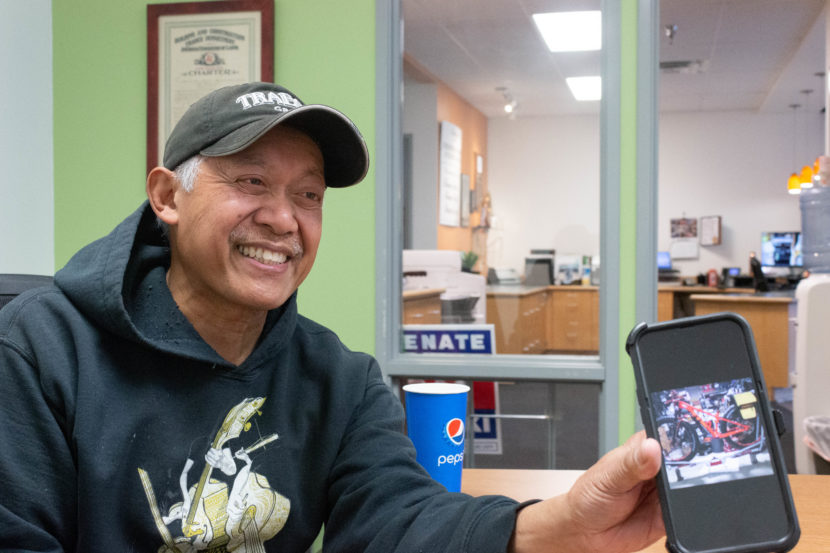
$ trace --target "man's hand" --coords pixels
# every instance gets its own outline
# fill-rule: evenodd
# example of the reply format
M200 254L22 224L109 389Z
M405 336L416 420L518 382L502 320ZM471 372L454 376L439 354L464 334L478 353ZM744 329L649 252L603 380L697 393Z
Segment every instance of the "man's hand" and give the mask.
M616 553L636 551L650 545L665 533L656 490L653 479L659 470L661 462L661 451L657 440L646 438L643 431L632 437L623 445L608 453L582 475L567 494L525 507L518 514L510 551L514 553L547 551L587 553L591 552Z

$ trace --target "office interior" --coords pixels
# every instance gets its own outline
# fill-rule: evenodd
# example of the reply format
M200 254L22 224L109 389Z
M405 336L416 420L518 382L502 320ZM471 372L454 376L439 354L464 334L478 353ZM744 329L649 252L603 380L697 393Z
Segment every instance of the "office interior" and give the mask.
M402 122L406 203L399 216L404 223L400 249L425 254L420 265L406 266L407 252L401 252L398 293L402 299L396 330L407 324L407 295L444 288L427 302L428 323L442 324L442 309L458 323L509 324L492 318L500 310L513 328L523 312L536 318L525 329L496 332L497 356L551 357L575 363L602 358L600 296L611 282L621 298L637 295L636 272L608 274L601 260L601 145L599 101L577 104L565 97L553 97L569 108L542 109L524 91L519 70L508 78L496 74L469 91L458 84L469 71L433 65L436 58L453 59L452 52L438 47L476 23L487 23L491 37L502 37L498 21L509 23L534 11L556 9L561 2L519 2L521 13L506 15L507 6L491 6L492 12L465 4L402 0L400 9L407 31L401 68L405 98ZM723 269L737 268L739 278L751 275L749 252L760 252L762 232L800 231L799 197L787 193L786 177L826 151L825 86L826 8L824 0L769 1L761 11L751 2L710 1L704 10L691 9L681 0L661 0L656 28L660 61L703 61L707 68L658 71L656 223L650 233L655 252L673 252L671 220L719 216L720 243L671 256L671 272L654 279L654 321L702 311L727 292L755 297L754 283L726 287ZM42 0L23 3L3 0L1 22L10 53L4 73L22 76L0 85L4 105L29 107L5 112L0 155L12 174L4 182L0 205L3 242L0 273L52 274L82 245L107 232L143 200L146 111L146 2L88 0L70 5ZM377 28L383 9L370 0L348 3L275 0L275 78L311 101L333 104L354 118L367 138L377 167ZM375 248L382 240L373 218L379 186L393 186L374 170L363 184L343 194L327 194L326 223L317 265L300 292L300 311L334 329L350 348L378 352L378 326L386 323L378 293ZM499 412L545 416L524 427L519 420L502 420L500 454L470 455L475 466L585 468L606 448L602 439L605 380L570 378L498 378ZM466 226L439 223L440 124L447 120L462 129L462 172L471 190ZM469 312L445 309L447 283L418 285L433 251L477 254L469 273L451 261L453 274L462 272L480 297ZM630 375L620 375L612 404L620 425L610 431L618 442L638 426ZM776 364L785 350L780 403L786 410L794 343L790 326L770 339ZM781 294L772 303L790 319L795 308L793 284L779 272L769 282ZM610 207L625 225L637 226L629 196ZM515 304L518 290L526 291L529 268L543 269L533 282L529 306ZM571 62L553 61L544 78L561 81ZM426 59L411 40L433 38L432 59ZM597 9L606 5L597 1L567 2L569 9ZM637 247L629 242L620 247L620 257L635 257ZM628 371L621 348L604 352L620 358L618 372ZM630 16L638 7L624 1L618 9ZM519 69L528 57L500 60ZM515 112L505 115L504 104L516 100ZM532 29L525 42L542 44ZM415 378L432 376L428 370L412 371ZM621 28L643 35L630 21ZM633 327L635 310L628 308L626 319Z

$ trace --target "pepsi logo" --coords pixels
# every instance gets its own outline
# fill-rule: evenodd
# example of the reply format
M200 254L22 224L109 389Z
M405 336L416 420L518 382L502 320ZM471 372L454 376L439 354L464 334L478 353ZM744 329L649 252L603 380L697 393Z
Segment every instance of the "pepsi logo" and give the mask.
M464 441L464 431L465 427L463 419L458 418L453 418L448 421L445 426L445 433L452 443L456 445L461 445Z

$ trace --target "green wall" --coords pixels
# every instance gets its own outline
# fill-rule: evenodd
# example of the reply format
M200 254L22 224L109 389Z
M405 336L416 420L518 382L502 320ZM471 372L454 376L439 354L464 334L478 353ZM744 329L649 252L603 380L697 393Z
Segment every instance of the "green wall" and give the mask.
M55 267L60 268L79 247L107 232L126 215L134 210L144 196L146 101L146 20L144 3L127 1L111 2L104 0L69 2L53 0L54 140L55 207Z
M637 0L621 0L621 70L620 99L621 108L620 137L620 161L621 173L619 178L620 194L620 264L619 287L620 293L619 316L619 411L619 439L622 444L634 431L637 416L634 374L630 359L625 350L625 340L636 323L636 284L637 188L637 26L638 20Z
M55 186L55 266L60 269L77 249L109 231L144 200L146 141L146 87L147 79L146 0L79 0L53 1ZM275 0L275 81L291 89L306 102L331 104L353 118L369 143L370 153L374 151L375 35L374 0ZM300 311L335 330L351 349L374 351L374 174L373 170L362 184L347 190L331 190L326 198L323 239L316 266L300 291Z

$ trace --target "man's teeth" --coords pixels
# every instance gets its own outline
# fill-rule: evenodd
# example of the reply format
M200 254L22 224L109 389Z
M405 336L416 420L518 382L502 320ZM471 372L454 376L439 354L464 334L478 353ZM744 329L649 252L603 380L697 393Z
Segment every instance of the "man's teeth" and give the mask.
M243 255L255 259L261 263L270 264L278 264L285 263L287 259L287 256L283 254L261 248L257 248L246 246L238 246L238 251Z

